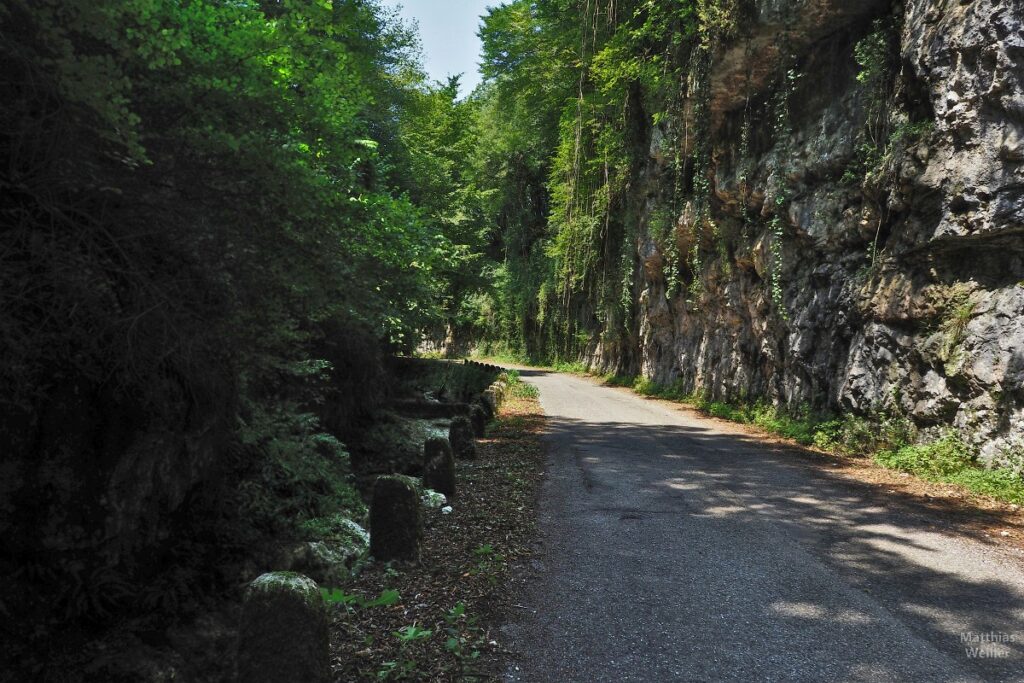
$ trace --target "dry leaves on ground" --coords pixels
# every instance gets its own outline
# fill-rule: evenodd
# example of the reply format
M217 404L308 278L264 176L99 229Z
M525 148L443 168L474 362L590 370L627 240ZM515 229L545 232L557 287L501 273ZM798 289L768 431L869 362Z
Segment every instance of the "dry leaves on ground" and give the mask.
M428 509L421 563L414 566L369 565L342 590L352 597L349 603L333 605L332 657L336 681L403 680L439 681L495 680L501 677L507 653L496 630L509 606L510 577L534 549L536 490L543 472L545 456L540 438L543 427L542 411L536 398L510 398L502 407L499 420L491 425L487 437L478 441L478 460L458 462L458 488L451 515Z

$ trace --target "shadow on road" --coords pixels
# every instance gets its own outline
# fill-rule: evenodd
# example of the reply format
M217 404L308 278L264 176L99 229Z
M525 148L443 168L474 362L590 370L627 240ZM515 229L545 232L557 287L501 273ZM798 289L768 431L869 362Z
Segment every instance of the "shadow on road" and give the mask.
M708 428L662 424L643 425L549 417L549 431L557 457L574 458L587 493L583 504L595 514L618 515L617 523L634 526L642 534L647 520L653 530L675 515L692 525L719 525L725 534L737 529L761 529L756 538L777 538L780 544L792 540L840 575L845 583L867 593L919 637L988 680L1016 680L1024 668L1024 594L1018 567L1013 577L1000 573L1000 567L971 554L979 547L954 538L966 534L957 524L970 515L942 510L940 518L927 502L889 493L875 485L853 481L828 472L814 454L765 444L754 437L719 434ZM862 614L840 614L826 603L798 595L765 606L779 622L825 629L846 619L843 628L869 639L876 622ZM972 658L966 648L981 648L989 658ZM544 371L522 371L523 376L541 376ZM992 543L978 532L974 540Z

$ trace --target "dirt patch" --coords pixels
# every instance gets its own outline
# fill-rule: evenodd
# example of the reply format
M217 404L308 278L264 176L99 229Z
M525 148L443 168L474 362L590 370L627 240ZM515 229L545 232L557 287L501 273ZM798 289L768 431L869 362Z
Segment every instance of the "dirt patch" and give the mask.
M441 681L500 679L508 655L496 630L511 607L510 583L516 567L532 555L536 526L535 502L546 459L540 437L545 419L536 398L508 397L486 437L477 442L478 460L457 462L458 492L450 514L427 509L422 561L416 566L369 565L341 591L339 604L332 606L332 658L334 678L340 681L418 680Z

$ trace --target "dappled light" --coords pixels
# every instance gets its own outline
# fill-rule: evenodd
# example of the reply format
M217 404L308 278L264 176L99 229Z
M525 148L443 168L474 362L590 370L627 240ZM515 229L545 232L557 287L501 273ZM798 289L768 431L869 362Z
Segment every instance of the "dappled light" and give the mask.
M531 594L565 592L614 623L611 606L637 601L646 614L626 643L655 643L661 628L677 628L702 635L682 639L671 650L684 662L702 656L705 636L717 640L720 667L745 677L764 676L788 656L806 659L802 670L827 678L855 680L865 671L869 680L934 676L1009 680L1024 667L1023 639L998 644L997 655L984 660L968 658L962 634L1019 634L1024 622L1024 574L1013 555L1000 555L983 534L954 526L926 503L894 495L827 470L814 456L779 445L765 445L758 437L700 423L686 413L666 413L583 380L536 375L549 415L552 468L545 518L558 535L549 541L548 558L555 568L538 578L543 585ZM582 586L632 574L605 607L582 595ZM672 676L670 664L639 661L621 651L617 653L647 675ZM571 628L555 652L587 647L588 631ZM706 672L699 664L688 664L679 671ZM593 656L610 667L611 652Z

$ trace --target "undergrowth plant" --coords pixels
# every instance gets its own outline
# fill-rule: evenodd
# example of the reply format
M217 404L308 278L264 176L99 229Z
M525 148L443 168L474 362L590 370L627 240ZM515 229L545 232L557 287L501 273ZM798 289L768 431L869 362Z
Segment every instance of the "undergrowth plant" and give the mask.
M913 473L932 478L940 478L955 474L974 464L974 457L970 447L953 431L948 431L937 440L931 443L906 445L894 450L882 450L875 455L876 461L890 468Z
M249 411L250 418L242 422L238 430L241 440L259 459L254 468L254 474L240 482L237 493L240 508L245 519L258 528L296 531L298 525L304 521L342 513L351 520L365 521L366 507L354 485L347 450L334 436L321 430L315 416L300 410L297 405L285 404L269 408L255 404Z
M501 571L505 568L505 558L502 554L498 553L492 545L485 544L478 547L474 550L474 556L477 558L473 566L469 570L470 575L471 574L484 576L490 584L496 584Z
M465 605L459 602L444 615L445 626L444 630L446 637L445 648L455 658L458 675L465 675L467 664L480 657L480 651L478 645L483 641L484 637L476 623L476 618L467 615Z
M951 301L942 324L942 344L940 352L940 356L946 365L948 374L954 374L949 372L955 364L960 345L970 321L974 316L977 302L970 299L966 292L957 292L951 297Z
M539 391L536 386L523 381L520 376L519 371L512 369L503 372L501 376L504 378L507 384L507 390L513 398L535 398L539 396Z
M393 605L398 603L401 599L399 592L393 589L384 589L377 598L368 599L358 595L346 593L343 588L331 587L321 587L321 595L325 603L329 605L343 605L348 612L352 612L358 609L365 609Z
M385 661L377 674L378 680L395 680L416 679L420 677L417 662L412 653L413 646L416 642L428 639L433 636L433 630L421 628L414 623L400 628L391 634L399 641L399 657L395 660Z
M859 68L856 78L858 83L866 115L864 132L868 147L866 151L868 164L877 159L888 136L889 128L888 115L889 101L895 72L895 39L893 26L880 19L875 21L871 33L857 42L854 48L854 56Z

